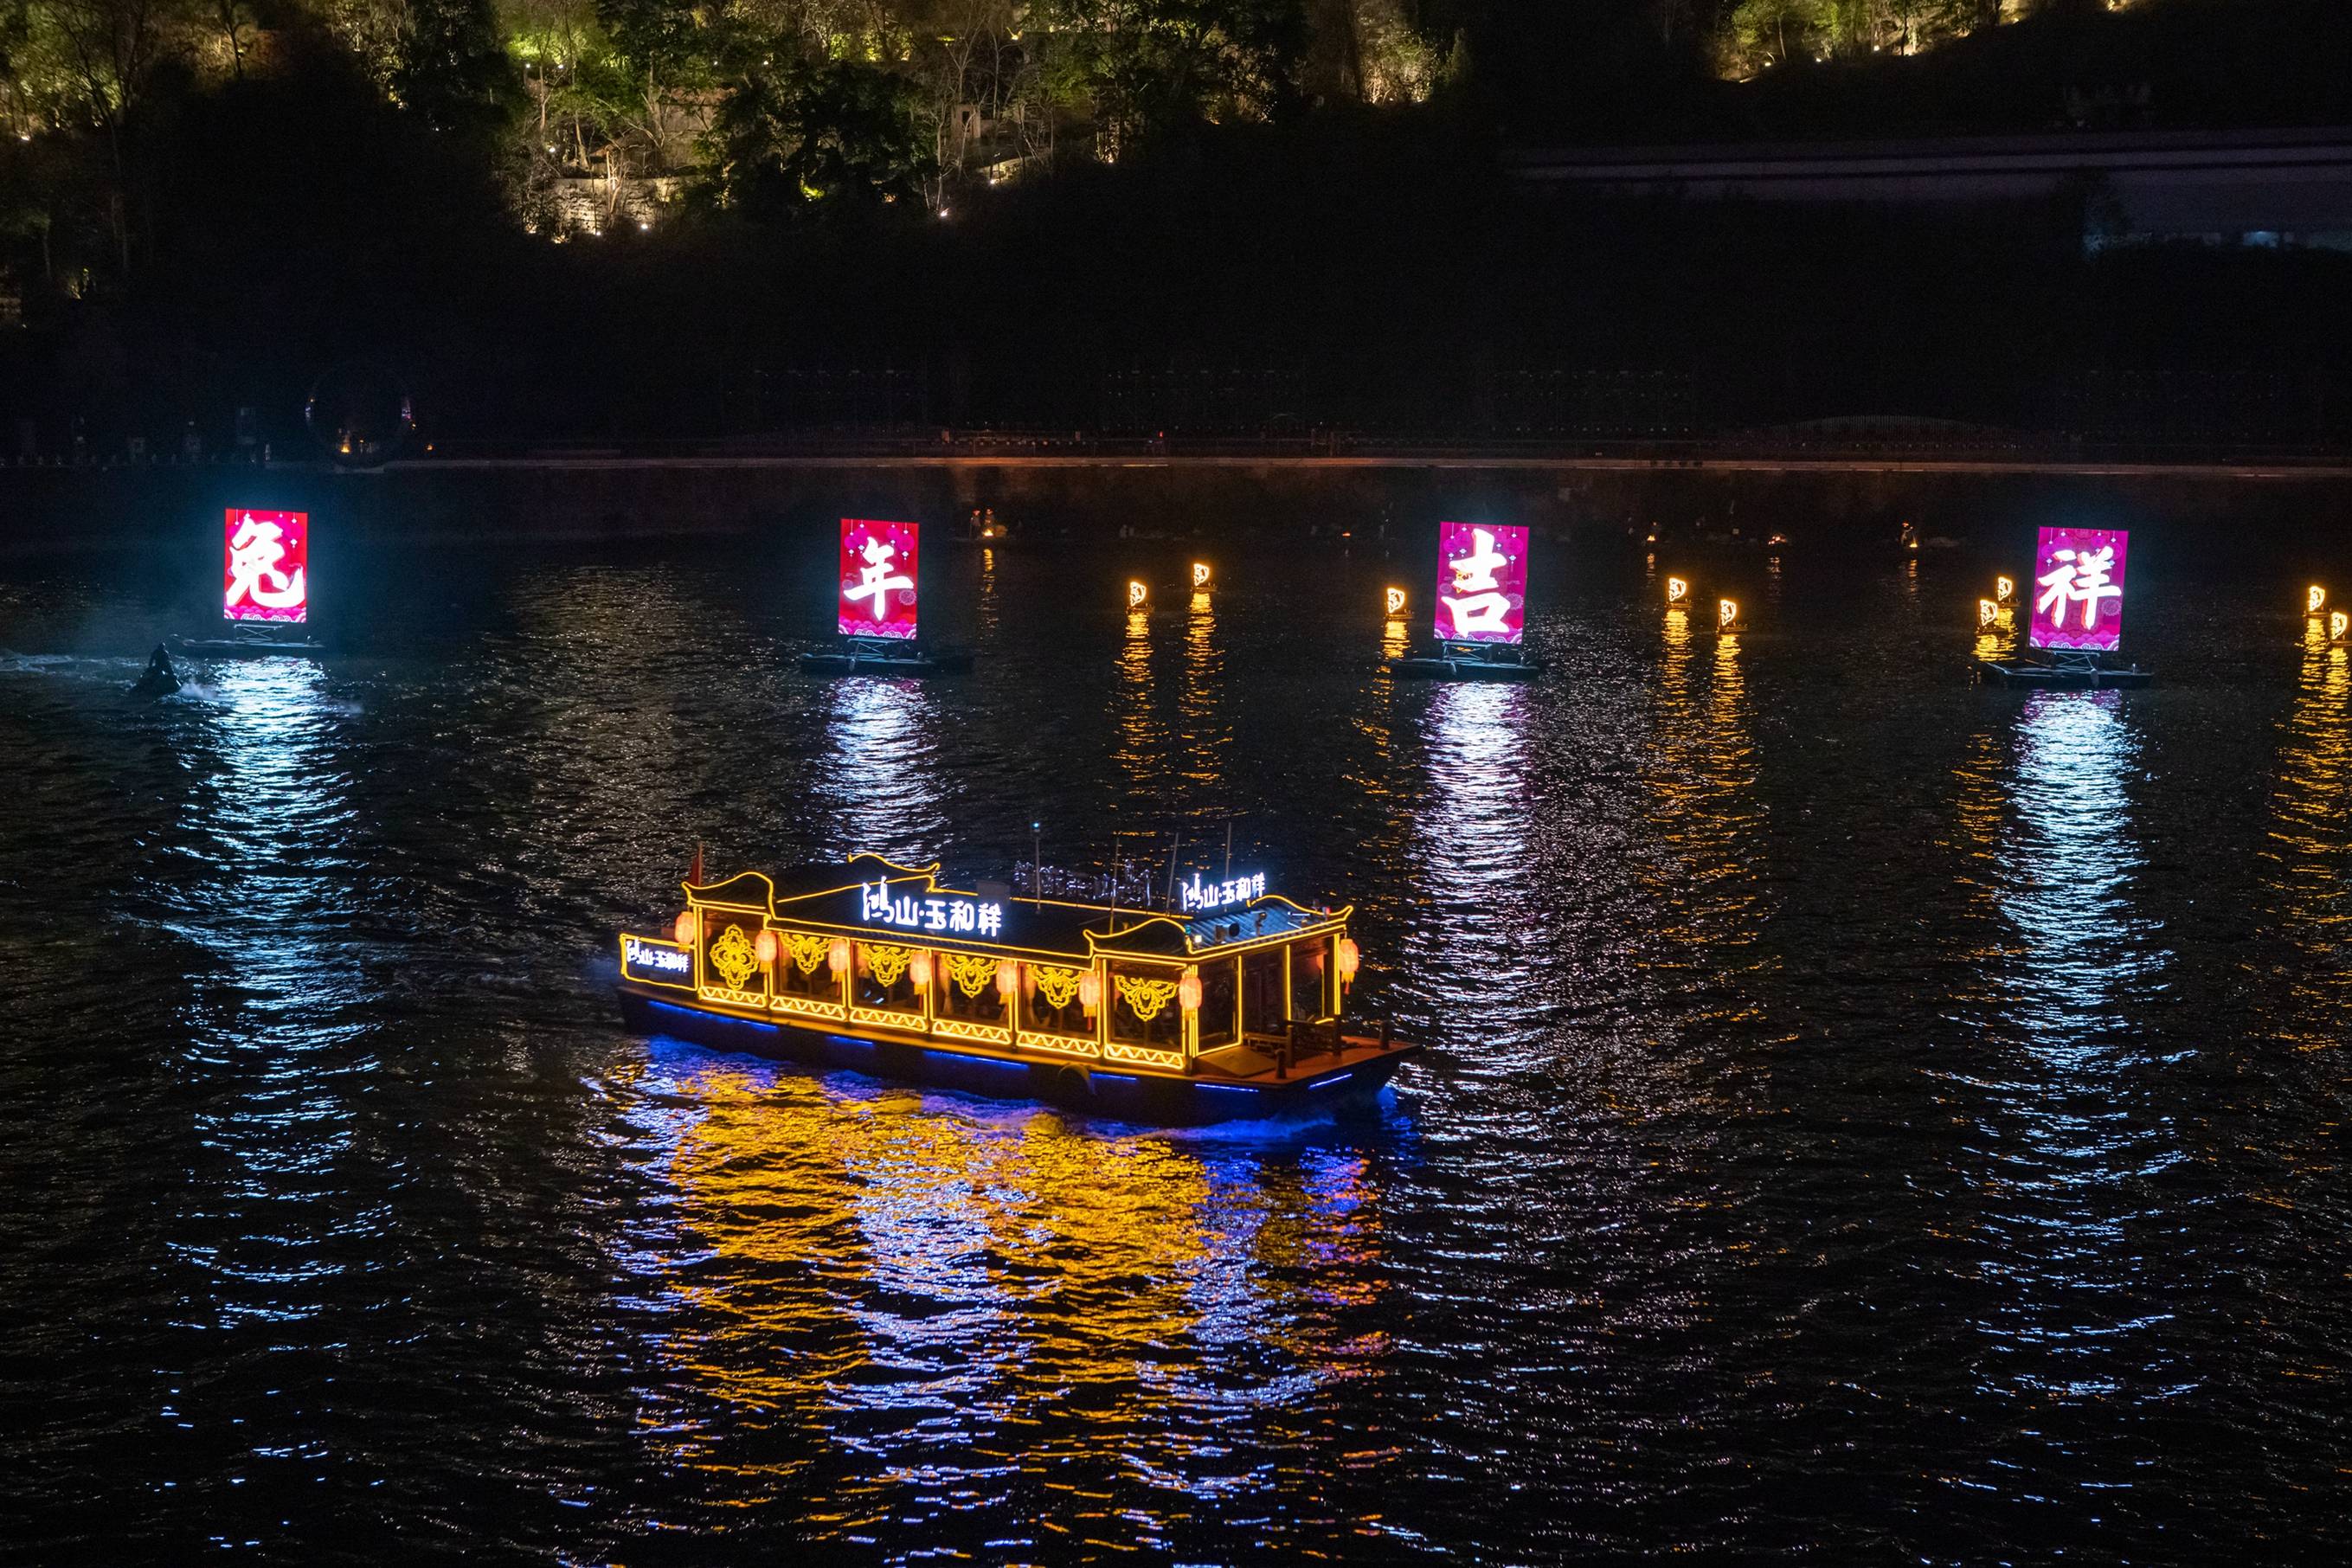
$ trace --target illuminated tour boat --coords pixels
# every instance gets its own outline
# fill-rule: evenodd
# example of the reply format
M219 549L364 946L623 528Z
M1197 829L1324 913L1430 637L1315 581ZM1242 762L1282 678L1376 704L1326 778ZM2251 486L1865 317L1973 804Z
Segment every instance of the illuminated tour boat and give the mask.
M2128 533L2121 530L2043 527L2038 532L2035 573L2028 586L2028 646L2033 657L2005 661L1979 657L1976 672L1985 683L2004 686L2070 689L2145 687L2152 679L2151 671L2111 662L2118 654L2124 618ZM2014 584L2003 577L1994 600L1979 602L1979 626L1997 625L2002 604L2015 593Z
M1398 678L1523 681L1538 673L1541 667L1526 657L1523 647L1528 566L1528 531L1526 527L1442 521L1433 628L1440 646L1434 653L1399 656L1388 662L1391 673ZM1391 605L1401 611L1402 595L1391 591Z
M1347 926L1352 909L1314 910L1266 890L1263 875L1179 885L1167 912L1013 895L997 884L972 892L940 886L936 865L911 868L862 855L840 865L684 884L687 907L664 935L622 934L620 1002L631 1026L646 1033L1007 1098L1035 1099L1165 1123L1258 1118L1371 1098L1418 1047L1377 1032L1349 1034L1340 1019L1359 959Z
M811 652L801 658L802 668L820 674L910 677L961 672L972 667L969 649L923 648L919 643L919 525L915 522L843 518L839 524L839 574L836 596L836 630L843 642L838 651Z

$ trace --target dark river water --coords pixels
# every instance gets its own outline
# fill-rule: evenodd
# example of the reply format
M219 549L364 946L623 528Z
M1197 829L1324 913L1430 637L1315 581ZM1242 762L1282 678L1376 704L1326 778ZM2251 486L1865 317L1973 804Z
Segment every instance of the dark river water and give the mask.
M161 705L121 697L188 584L95 554L0 565L0 1510L11 1561L755 1563L1811 1560L1826 1563L2337 1563L2352 1546L2352 1221L2345 1038L2352 994L2352 668L2294 614L2301 580L2194 567L2136 535L2129 649L2167 677L2146 692L2025 695L1972 688L1973 602L1997 563L1943 551L1664 562L1557 551L1538 560L1532 641L1554 669L1528 688L1391 684L1377 590L1420 570L1293 549L1225 555L1216 598L1133 623L1111 606L1138 561L1173 582L1177 546L937 553L929 596L981 654L973 675L926 685L817 680L794 668L823 600L747 544L569 546L367 556L326 660L217 664ZM1358 1008L1433 1045L1369 1119L1169 1131L793 1069L624 1032L612 1000L614 931L667 921L698 837L715 872L875 850L999 877L1037 819L1049 861L1100 865L1114 829L1212 840L1298 897L1354 901L1366 966ZM1718 642L1661 615L1656 572L1695 565L1702 594L1737 587L1754 629Z

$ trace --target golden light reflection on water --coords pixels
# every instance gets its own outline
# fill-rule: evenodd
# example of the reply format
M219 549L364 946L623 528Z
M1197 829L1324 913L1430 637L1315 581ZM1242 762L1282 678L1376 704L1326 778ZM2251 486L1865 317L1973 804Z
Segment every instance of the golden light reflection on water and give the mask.
M1129 798L1140 804L1149 821L1163 820L1168 806L1160 791L1165 773L1164 755L1167 730L1157 713L1152 672L1151 617L1147 610L1136 610L1127 616L1125 632L1116 660L1118 678L1112 694L1117 735L1112 758L1128 786Z
M1183 679L1179 700L1178 772L1187 783L1213 790L1223 782L1225 751L1232 735L1223 713L1223 652L1216 633L1217 622L1208 592L1192 593L1184 635Z
M1663 622L1660 677L1653 691L1654 738L1642 755L1653 804L1651 820L1658 854L1638 858L1637 874L1652 891L1656 913L1653 934L1665 949L1714 950L1719 973L1741 969L1727 953L1753 943L1759 933L1759 895L1750 862L1762 817L1755 797L1756 761L1748 726L1746 682L1740 637L1735 633L1699 637L1686 611L1673 609ZM1701 680L1700 644L1708 647Z
M2352 942L2352 898L2347 898L2341 869L2352 852L2352 647L2329 642L2324 622L2310 619L2305 625L2294 704L2284 723L2263 860L2273 906L2273 924L2305 961L2265 979L2284 988L2295 1005L2285 1010L2285 1038L2301 1049L2336 1048L2343 1043L2346 1003L2352 995L2340 956Z
M674 1102L661 1176L676 1194L676 1248L638 1261L662 1305L656 1352L681 1381L646 1413L643 1438L667 1464L726 1476L730 1506L789 1488L824 1536L936 1508L1000 1507L1016 1488L1047 1542L1066 1532L1129 1542L1188 1513L1195 1501L1272 1488L1266 1475L1230 1473L1226 1433L1309 1415L1325 1384L1377 1373L1391 1346L1379 1322L1381 1194L1365 1153L1091 1130L1039 1110L978 1111L904 1090L844 1091L832 1083L691 1055L656 1087ZM1158 1517L1136 1497L1167 1496Z

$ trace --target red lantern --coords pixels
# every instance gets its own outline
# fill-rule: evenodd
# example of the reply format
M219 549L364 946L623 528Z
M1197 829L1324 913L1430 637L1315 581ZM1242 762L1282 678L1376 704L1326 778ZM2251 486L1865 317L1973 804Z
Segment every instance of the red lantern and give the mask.
M1000 995L1009 1002L1015 994L1019 985L1019 967L1013 960L1001 960L996 968L996 986Z
M931 979L931 961L929 953L918 951L911 957L908 966L908 973L917 990L928 989Z
M1091 1016L1100 1008L1103 994L1101 978L1097 973L1090 972L1081 976L1078 986L1078 995L1084 1013Z
M1343 984L1351 984L1360 967L1360 953L1359 946L1352 938L1343 937L1338 944L1339 973Z
M846 938L835 938L828 945L828 964L830 972L837 981L850 968L851 953L850 944Z
M674 925L674 935L677 944L683 946L691 946L697 941L698 927L696 912L690 909L680 913Z
M1186 1013L1198 1012L1202 997L1202 985L1196 971L1188 969L1180 982L1178 994L1181 1005Z
M780 949L779 938L773 931L761 931L755 940L755 952L760 963L765 966L772 966L776 962Z

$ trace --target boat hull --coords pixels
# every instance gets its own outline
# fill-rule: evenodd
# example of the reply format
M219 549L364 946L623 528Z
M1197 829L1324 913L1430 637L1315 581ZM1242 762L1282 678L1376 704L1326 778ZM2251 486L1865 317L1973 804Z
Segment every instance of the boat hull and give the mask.
M278 657L320 657L327 651L321 644L307 641L283 642L252 639L184 639L178 642L175 651L184 656L209 658L251 658Z
M1392 675L1398 679L1456 679L1491 681L1527 681L1540 673L1541 666L1527 663L1415 656L1395 658L1388 663Z
M1234 1083L1142 1072L1114 1064L1041 1062L946 1046L889 1040L810 1025L744 1017L624 984L617 989L624 1017L635 1033L663 1035L715 1049L758 1055L825 1069L841 1069L996 1099L1041 1101L1106 1117L1167 1126L1262 1120L1367 1107L1415 1047L1401 1047L1385 1055L1319 1073L1301 1071L1287 1079Z
M2147 687L2153 679L2152 672L2137 668L2066 668L2033 663L2003 664L1989 659L1978 661L1977 674L1985 684L2007 687L2052 689L2133 689Z
M969 650L943 650L938 653L899 657L826 653L805 653L799 661L803 671L815 674L907 679L965 673L972 668L973 657Z

